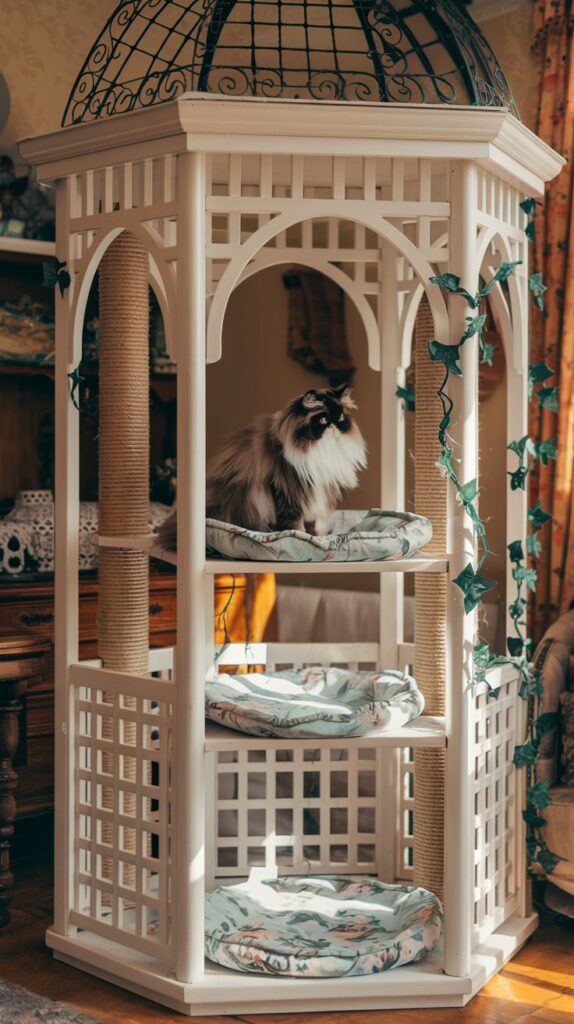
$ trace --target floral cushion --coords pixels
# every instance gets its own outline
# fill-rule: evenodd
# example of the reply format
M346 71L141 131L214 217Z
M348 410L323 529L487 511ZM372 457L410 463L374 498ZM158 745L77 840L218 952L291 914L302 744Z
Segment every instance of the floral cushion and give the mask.
M395 670L376 672L344 670L340 668L320 666L288 671L238 675L222 674L206 680L205 706L207 717L223 725L251 735L282 737L309 737L362 735L375 728L394 729L405 725L423 712L424 699L412 677Z
M206 895L205 951L207 958L228 968L248 972L301 977L334 977L372 974L423 959L440 938L442 915L441 901L428 890L400 885L388 885L373 879L356 880L338 877L289 878L252 880L239 885L222 886Z
M373 509L369 511L338 511L332 519L330 534L323 536L313 536L302 531L290 530L271 532L256 531L208 518L206 522L206 539L208 554L229 558L268 561L299 561L303 562L393 560L411 557L432 539L432 524L425 517L405 512L395 512Z

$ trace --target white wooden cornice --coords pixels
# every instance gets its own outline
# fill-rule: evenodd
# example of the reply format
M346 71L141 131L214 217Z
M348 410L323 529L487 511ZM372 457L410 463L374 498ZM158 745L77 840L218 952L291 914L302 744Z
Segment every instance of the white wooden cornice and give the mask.
M40 179L51 180L75 172L166 153L199 150L230 153L283 153L463 159L480 163L529 194L542 194L545 184L559 173L565 161L505 109L364 103L223 97L204 94L186 94L176 101L63 129L21 142L20 151L27 163L37 166Z

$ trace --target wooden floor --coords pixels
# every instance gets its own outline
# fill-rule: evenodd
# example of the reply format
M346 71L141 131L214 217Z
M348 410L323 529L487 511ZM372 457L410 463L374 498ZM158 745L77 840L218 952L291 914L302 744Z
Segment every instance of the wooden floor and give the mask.
M242 1021L257 1024L390 1024L479 1024L574 1024L574 928L547 922L502 973L485 987L465 1009L330 1013L193 1018L197 1022L219 1024ZM48 865L20 867L17 872L17 883L11 923L0 931L0 976L50 998L66 1002L104 1024L169 1024L186 1018L54 961L43 943L44 930L51 921L51 872Z

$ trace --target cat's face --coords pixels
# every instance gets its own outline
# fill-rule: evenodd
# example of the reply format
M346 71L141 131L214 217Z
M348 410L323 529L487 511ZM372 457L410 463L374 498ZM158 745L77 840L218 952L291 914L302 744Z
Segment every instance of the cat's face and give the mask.
M291 404L291 412L294 420L293 427L293 441L303 445L319 441L325 436L345 435L353 429L352 411L356 408L348 384L341 387L323 390L310 390Z

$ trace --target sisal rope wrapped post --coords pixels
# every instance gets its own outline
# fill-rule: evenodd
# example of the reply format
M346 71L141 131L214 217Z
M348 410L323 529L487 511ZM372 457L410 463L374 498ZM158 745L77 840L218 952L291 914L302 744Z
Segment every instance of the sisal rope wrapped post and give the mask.
M421 302L415 326L415 364L416 386L415 435L415 506L417 513L428 517L433 525L433 539L425 549L425 555L444 555L446 548L447 497L447 480L440 477L435 464L439 454L437 434L441 413L436 394L443 376L443 365L430 361L428 354L428 341L434 337L434 324L426 295ZM414 752L414 883L429 889L443 900L444 893L445 750L421 749ZM415 677L425 699L425 714L445 716L446 640L447 575L418 573L415 578Z
M148 258L142 243L133 235L123 233L109 247L99 267L99 531L102 536L137 536L149 533L149 345ZM148 591L149 560L146 553L107 548L99 552L98 654L106 668L136 674L147 674L149 642ZM129 782L137 779L136 723L124 721L120 742L134 746L134 758L124 757L122 774ZM130 853L136 850L136 830L124 828L121 846ZM135 794L123 793L123 814L135 814ZM125 886L134 886L135 868L125 864L120 882ZM103 806L113 809L114 789L110 787L103 790ZM103 736L110 738L113 734L113 721L110 715L103 720ZM103 859L103 877L112 877L112 861ZM106 755L103 764L104 772L115 772L111 755ZM115 842L111 824L104 829L103 842ZM123 697L121 706L126 709L135 707L135 698ZM113 705L115 696L106 693L103 699Z

